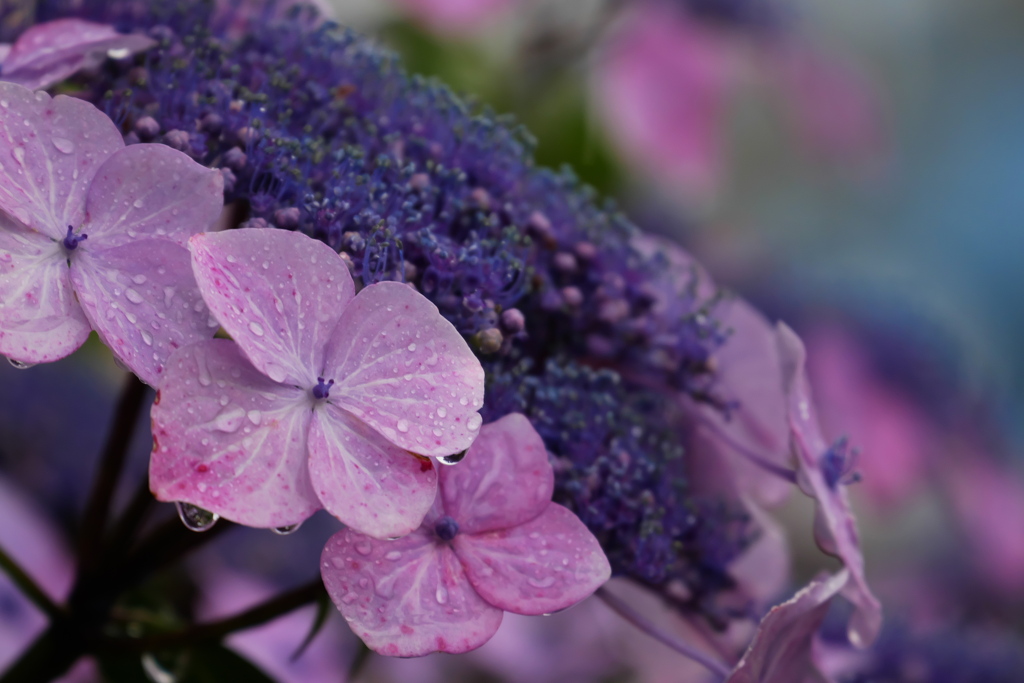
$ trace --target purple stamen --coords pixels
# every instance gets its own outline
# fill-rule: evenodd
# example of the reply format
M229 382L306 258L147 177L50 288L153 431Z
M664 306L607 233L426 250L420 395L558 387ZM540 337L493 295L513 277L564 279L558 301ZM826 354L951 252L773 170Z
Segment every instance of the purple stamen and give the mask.
M839 484L848 485L860 481L860 475L855 470L858 457L858 451L849 449L847 439L844 437L837 440L823 455L821 461L821 469L827 485L834 491Z
M452 541L459 532L459 525L454 519L447 515L445 515L436 522L434 529L436 535L443 541Z
M316 399L321 400L328 398L330 389L334 384L333 378L325 383L324 378L322 377L318 377L318 384L311 390Z
M64 247L69 251L75 250L81 241L87 239L88 235L83 233L83 234L77 236L73 234L73 227L69 225L67 228L67 234L63 241Z

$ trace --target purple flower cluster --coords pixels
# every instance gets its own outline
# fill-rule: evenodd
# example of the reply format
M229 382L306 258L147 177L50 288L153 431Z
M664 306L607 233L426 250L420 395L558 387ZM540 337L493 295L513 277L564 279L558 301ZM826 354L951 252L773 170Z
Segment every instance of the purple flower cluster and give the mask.
M393 56L366 39L319 22L309 10L295 10L279 21L252 20L236 42L226 36L243 18L202 5L175 3L153 7L114 2L84 4L87 18L111 23L124 31L145 30L158 44L136 60L108 61L101 72L77 82L121 128L127 142L161 142L222 173L226 200L237 212L236 223L302 231L341 252L359 287L387 280L408 281L433 302L486 360L492 383L516 385L521 406L503 405L501 392L488 392L486 410L490 420L524 408L537 422L550 450L560 456L555 498L571 507L601 539L618 572L657 587L682 579L693 597L730 587L724 565L740 551L751 534L735 532L743 517L723 503L696 501L686 483L683 435L668 429L665 401L650 400L639 386L652 384L708 401L713 379L709 358L726 337L710 313L718 297L694 263L683 264L643 241L633 224L570 175L533 166L529 135L505 120L462 101L441 84L407 75ZM567 449L569 434L592 444L587 454ZM575 412L553 410L570 395L581 399ZM552 358L574 359L562 371ZM615 424L602 425L603 415L616 415ZM606 367L600 374L585 366Z

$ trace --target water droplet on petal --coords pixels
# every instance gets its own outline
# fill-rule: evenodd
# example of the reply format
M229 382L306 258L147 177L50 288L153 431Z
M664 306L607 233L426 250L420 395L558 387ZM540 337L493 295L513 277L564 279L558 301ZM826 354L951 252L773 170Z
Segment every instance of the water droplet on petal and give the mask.
M442 418L446 417L447 413L447 409L442 406L443 407L438 407L436 412L437 412L438 417Z
M405 433L409 431L410 425L408 420L403 419L399 419L396 426L399 432Z
M220 517L215 513L211 512L190 504L179 501L175 503L179 517L185 526L190 530L197 532L201 532L206 531L213 527Z
M144 205L143 199L139 198L141 199L136 199L133 203L133 207L137 209L141 209Z
M550 588L556 581L555 576L548 576L536 578L532 577L528 579L528 583L535 588Z
M135 290L129 287L125 292L125 297L131 302L135 304L142 303L143 299L139 293Z
M22 362L8 357L8 361L11 366L17 369L27 369L33 367L33 364Z
M59 137L53 137L52 142L53 146L59 151L65 154L72 154L75 150L75 144L70 140Z
M482 416L478 413L473 413L467 420L466 427L471 431L475 431L479 429L482 424Z
M358 553L365 556L371 554L372 550L372 544L367 540L361 540L355 544L355 548Z
M141 336L144 343L148 346L152 346L153 342L153 338L151 334L143 330L141 332Z
M407 348L409 352L414 352L416 349L416 344L414 343L410 343Z
M401 557L401 552L396 550L392 550L385 555L385 559L392 561L398 561Z
M437 459L440 463L448 466L455 465L462 461L466 454L466 450L455 454L440 456Z
M435 595L436 601L440 604L446 604L448 601L448 592L444 585L439 582Z
M264 331L263 327L259 324L255 322L250 322L248 326L249 330L256 336L261 337L264 335Z
M249 410L246 414L248 419L254 426L258 426L261 422L262 418L262 413L258 410Z
M301 526L301 522L294 524L280 527L276 527L272 529L273 533L284 536L289 535L296 532Z
M214 427L219 430L226 433L232 433L237 431L246 414L245 410L238 406L235 406L220 413L213 421Z

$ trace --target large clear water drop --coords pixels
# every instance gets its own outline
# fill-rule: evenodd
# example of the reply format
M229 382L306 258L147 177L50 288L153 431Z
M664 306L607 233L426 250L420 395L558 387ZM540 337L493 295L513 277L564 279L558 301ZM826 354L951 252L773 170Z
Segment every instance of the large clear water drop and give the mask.
M179 501L175 503L179 517L184 525L189 529L196 532L203 532L209 530L219 520L220 516L214 513L190 504Z

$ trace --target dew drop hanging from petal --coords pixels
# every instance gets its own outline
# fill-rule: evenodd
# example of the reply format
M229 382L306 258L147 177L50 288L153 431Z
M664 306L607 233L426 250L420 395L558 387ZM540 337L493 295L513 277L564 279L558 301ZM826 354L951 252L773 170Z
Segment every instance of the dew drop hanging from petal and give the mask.
M455 465L462 461L466 454L466 450L461 452L444 456L437 457L437 460L442 464L450 466Z
M301 522L295 524L284 526L272 528L273 533L283 536L289 535L294 533L301 527Z
M196 532L203 532L209 530L220 519L219 515L190 504L178 501L175 505L179 516L184 525L189 529Z
M34 364L26 363L19 361L14 359L8 358L8 361L11 366L17 369L27 369L33 367Z

